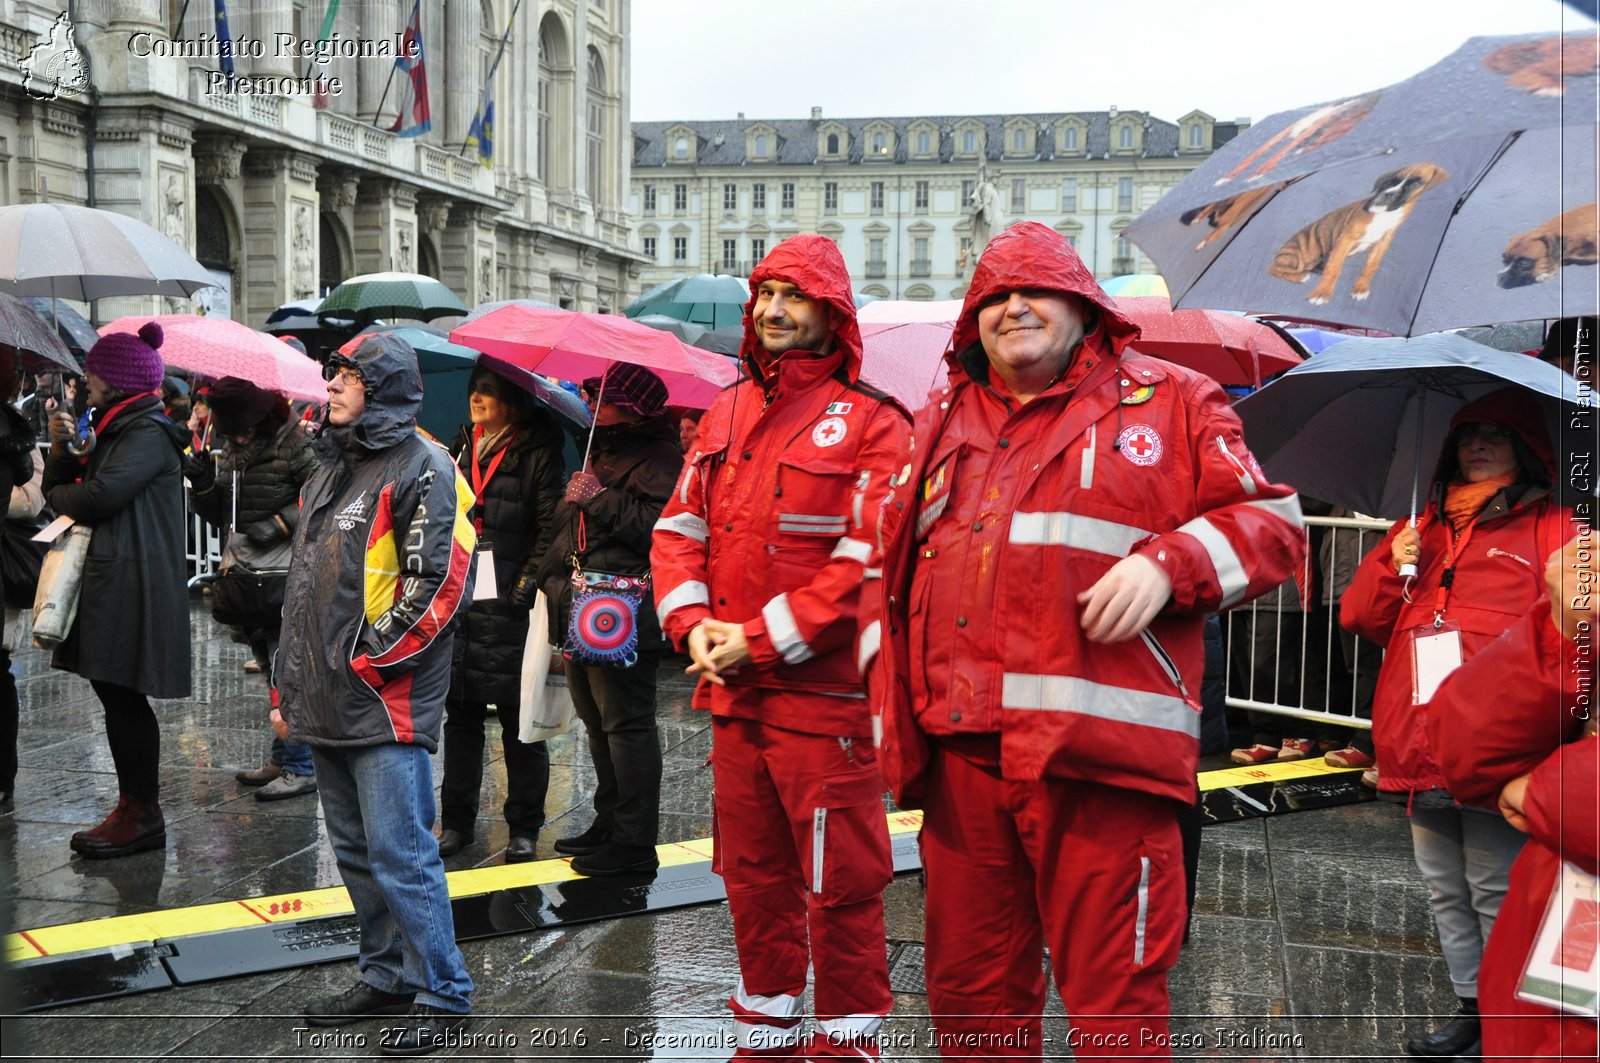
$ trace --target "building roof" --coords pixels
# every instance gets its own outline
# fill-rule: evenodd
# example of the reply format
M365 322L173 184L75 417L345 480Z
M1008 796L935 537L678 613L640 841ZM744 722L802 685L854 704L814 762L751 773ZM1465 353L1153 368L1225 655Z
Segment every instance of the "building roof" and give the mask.
M1087 111L975 115L781 119L747 118L632 122L635 145L634 167L666 166L669 162L668 130L693 130L697 148L693 164L704 166L773 165L812 165L818 162L818 136L824 126L844 127L847 139L839 160L850 163L928 161L911 157L909 127L930 122L938 129L940 143L932 159L947 163L957 158L956 128L975 121L986 130L984 156L994 162L1015 161L1020 157L1006 150L1005 127L1020 118L1029 120L1035 128L1035 153L1021 157L1047 161L1057 157L1057 131L1061 122L1074 119L1084 127L1083 152L1062 154L1064 160L1111 158L1111 123L1114 118L1136 116L1143 124L1143 146L1137 157L1173 157L1179 154L1179 127L1140 111ZM747 159L747 132L757 127L770 128L777 137L776 150L770 157L756 160ZM866 160L867 128L881 123L893 128L895 135L892 153ZM1213 147L1219 147L1241 130L1238 122L1213 124Z

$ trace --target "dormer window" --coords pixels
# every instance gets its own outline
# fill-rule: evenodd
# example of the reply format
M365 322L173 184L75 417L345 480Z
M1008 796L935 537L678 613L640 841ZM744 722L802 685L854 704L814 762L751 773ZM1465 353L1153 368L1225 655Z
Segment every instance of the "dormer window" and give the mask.
M830 155L835 155L839 153L839 136L835 133L829 133L826 138L826 152Z
M679 136L674 140L673 151L673 156L677 159L687 159L689 151L689 142L687 136Z
M916 152L920 155L925 155L930 153L931 149L931 136L926 130L917 132L916 141Z
M1077 127L1073 126L1069 126L1064 130L1062 140L1063 150L1066 152L1077 152L1081 150L1079 136L1079 131Z
M976 133L974 130L965 130L962 135L962 151L965 153L975 153L977 150Z
M1026 138L1026 130L1018 128L1013 131L1012 140L1012 151L1016 154L1020 154L1025 153L1027 149Z
M887 139L885 134L881 132L877 132L872 135L872 150L874 154L885 154L887 151Z
M759 135L755 138L754 145L754 153L757 158L765 158L768 154L768 138L764 135Z
M1192 149L1200 149L1204 147L1204 127L1197 123L1188 126L1188 147Z
M1134 130L1129 126L1125 125L1118 131L1118 148L1122 150L1131 150L1134 146Z

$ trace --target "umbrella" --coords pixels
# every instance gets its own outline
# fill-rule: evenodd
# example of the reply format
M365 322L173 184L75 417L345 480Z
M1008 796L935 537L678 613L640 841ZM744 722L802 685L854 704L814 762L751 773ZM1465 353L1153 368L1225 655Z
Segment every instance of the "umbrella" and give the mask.
M693 322L682 320L659 314L645 314L632 319L640 324L673 334L683 342L691 345L708 331L707 327Z
M202 288L217 286L206 270L187 251L159 231L131 217L111 211L62 204L42 203L0 207L0 289L14 295L31 295L85 302L113 295L162 295L186 298Z
M270 328L271 326L280 322L309 315L314 318L323 301L320 297L287 302L279 306L269 313L264 324L269 327L265 331L277 331Z
M191 315L131 316L116 319L100 329L101 336L116 332L135 333L146 323L153 321L161 327L165 336L159 352L167 367L184 370L205 378L217 379L229 376L245 379L261 388L280 391L292 399L322 401L327 394L318 363L271 336L223 317Z
M728 359L685 345L674 336L617 316L508 306L452 331L450 338L529 372L576 382L601 374L612 361L627 361L650 368L664 379L671 404L706 409L720 391L737 377L736 368Z
M99 334L93 325L71 306L62 301L40 296L17 297L19 302L29 307L47 323L53 322L56 331L65 344L68 350L81 359L99 338Z
M857 320L861 325L924 322L940 323L950 326L958 319L963 300L877 300L857 310Z
M659 314L715 328L742 322L744 307L750 298L749 285L743 278L723 274L715 275L702 273L666 282L653 287L624 309L624 316L634 319L647 314Z
M1352 333L1327 330L1323 329L1290 327L1286 330L1302 348L1312 355L1318 354L1329 347L1355 337Z
M736 358L742 345L744 333L742 324L724 326L706 332L692 343L692 346L719 354Z
M1417 335L1459 326L1595 313L1600 300L1593 234L1596 224L1596 111L1595 44L1592 30L1565 36L1474 38L1430 69L1384 90L1271 116L1210 157L1124 231L1162 268L1178 306L1227 307Z
M1523 352L1537 352L1541 350L1545 341L1546 323L1541 320L1532 321L1510 322L1489 326L1481 326L1452 330L1469 339L1504 351Z
M1101 289L1113 297L1169 296L1168 286L1163 276L1152 274L1125 274L1108 278L1100 282Z
M497 360L492 361L475 349L451 341L445 331L429 326L411 326L392 328L374 326L366 329L339 348L340 353L351 355L367 335L386 334L405 340L417 353L419 369L424 379L424 398L418 417L419 423L436 438L447 439L454 431L468 407L470 376L480 362L505 376L550 410L580 429L587 428L590 422L589 411L580 399L543 379Z
M31 372L62 370L75 374L81 372L81 368L55 330L29 306L18 299L0 293L0 345L14 349L18 353L21 367Z
M1272 479L1290 483L1308 495L1358 511L1392 519L1415 512L1417 486L1428 479L1449 431L1450 418L1463 404L1511 384L1526 388L1547 400L1552 442L1561 438L1561 413L1579 406L1579 383L1553 366L1524 355L1498 351L1454 334L1440 333L1412 339L1351 337L1313 357L1234 405L1254 452Z
M531 299L514 299L481 303L452 328L472 323L492 312L506 306L518 306L535 309L558 310L562 307L541 300Z
M1220 310L1174 310L1166 299L1157 296L1116 298L1117 307L1141 328L1141 335L1130 345L1134 350L1204 373L1222 384L1259 386L1264 378L1299 364L1304 358L1289 339L1264 323Z
M916 411L927 403L930 392L944 384L949 373L944 354L949 346L953 324L921 321L898 323L866 323L861 325L864 348L862 374L864 380L893 395L911 410Z
M385 272L357 276L344 281L325 297L317 313L322 320L345 318L364 325L380 318L413 318L425 320L452 314L465 314L468 308L448 287L436 279L413 273Z

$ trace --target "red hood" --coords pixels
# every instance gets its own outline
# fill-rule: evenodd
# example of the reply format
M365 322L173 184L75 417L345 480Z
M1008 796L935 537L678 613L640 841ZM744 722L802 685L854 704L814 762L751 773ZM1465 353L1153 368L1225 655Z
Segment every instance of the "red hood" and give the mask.
M1103 292L1066 238L1043 224L1029 221L1015 224L990 241L979 260L952 335L951 354L959 354L978 341L977 309L991 297L1019 289L1042 289L1076 295L1097 308L1111 354L1117 355L1141 333L1139 327L1121 313L1111 298Z
M1451 434L1464 422L1482 422L1500 424L1515 432L1539 460L1552 482L1557 480L1555 456L1540 406L1530 393L1520 388L1510 387L1490 393L1463 406L1451 419ZM1435 475L1436 481L1444 477L1446 468L1454 465L1454 450L1448 438Z
M843 368L852 382L859 378L863 348L847 267L838 246L830 239L816 234L799 234L780 243L756 266L749 279L751 295L743 314L744 337L739 358L759 381L766 376L753 356L761 347L754 330L752 315L762 281L772 279L793 284L812 299L823 301L838 311L840 322L834 333L835 346L844 354Z

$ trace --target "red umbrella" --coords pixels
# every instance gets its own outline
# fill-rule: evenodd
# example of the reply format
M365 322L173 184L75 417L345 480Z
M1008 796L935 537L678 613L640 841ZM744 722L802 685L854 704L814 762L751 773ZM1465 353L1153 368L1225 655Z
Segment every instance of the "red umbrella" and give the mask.
M948 374L944 354L950 342L952 323L914 322L895 323L860 323L864 349L862 375L864 380L893 395L914 412L926 404L929 393L944 384Z
M1218 310L1200 309L1173 310L1168 299L1157 296L1115 298L1117 308L1142 328L1141 336L1130 345L1133 350L1201 372L1226 385L1259 386L1265 378L1299 364L1304 357L1284 335L1260 321Z
M725 357L685 345L673 335L621 317L510 304L453 330L450 339L530 372L576 382L601 375L611 362L624 361L650 368L664 380L671 404L704 409L738 376L735 364Z
M159 352L166 366L214 380L230 376L244 379L264 389L280 391L292 398L318 402L326 398L326 389L318 363L278 339L222 317L178 314L155 316L136 315L120 318L100 328L101 336L116 332L135 333L146 323L154 320L162 329L165 337Z

